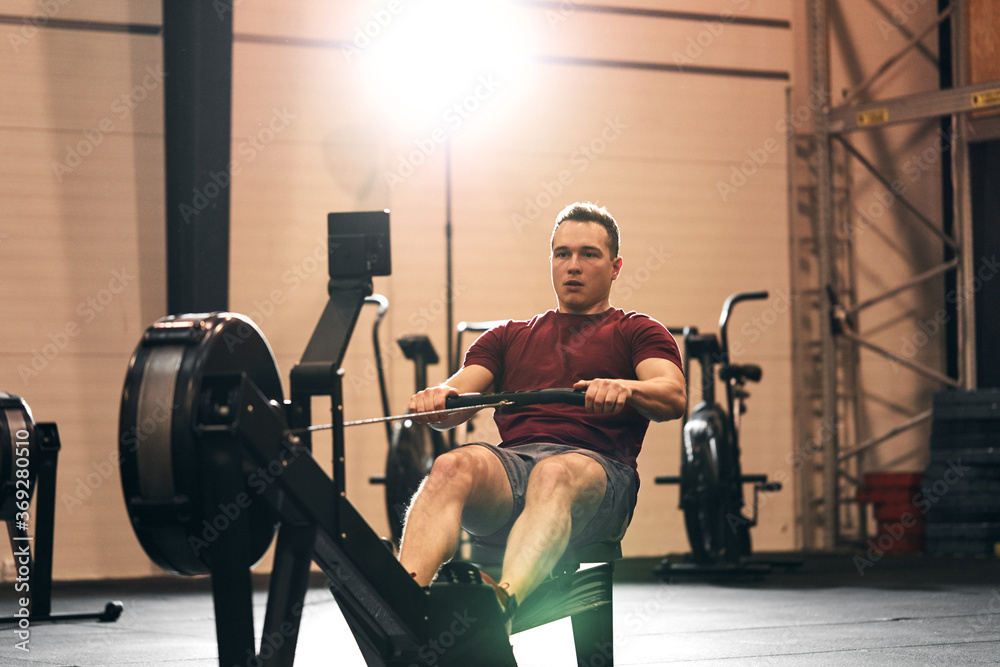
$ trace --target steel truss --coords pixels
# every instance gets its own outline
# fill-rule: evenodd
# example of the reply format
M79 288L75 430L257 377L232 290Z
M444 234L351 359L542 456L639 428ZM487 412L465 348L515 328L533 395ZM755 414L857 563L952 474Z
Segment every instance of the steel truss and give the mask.
M871 351L943 387L976 387L973 306L965 297L956 301L958 376L887 350L861 333L857 322L862 312L933 280L953 274L958 294L973 295L974 276L968 150L970 112L1000 107L1000 81L971 85L963 49L966 0L954 0L927 27L909 36L908 43L850 91L836 107L826 103L812 111L812 133L796 133L789 141L789 213L792 278L793 363L796 449L793 453L803 548L833 549L866 541L866 522L853 499L874 448L931 420L930 406L909 406L912 415L877 435L861 439L858 424L858 402L862 392L858 370L861 349ZM876 224L864 211L851 209L852 166L859 165L890 193L914 226L940 243L942 262L905 279L880 293L859 302L856 292L855 237L852 215L866 228ZM882 173L851 140L851 133L874 132L901 123L924 122L945 117L952 119L950 136L942 136L942 152L950 155L953 233L943 231L939 214L926 214L909 200L896 180ZM858 100L884 75L915 49L938 64L920 41L949 19L955 87L875 101ZM831 100L828 0L809 0L808 13L810 92L824 102ZM891 14L878 0L868 2L886 16ZM789 104L789 127L796 127Z

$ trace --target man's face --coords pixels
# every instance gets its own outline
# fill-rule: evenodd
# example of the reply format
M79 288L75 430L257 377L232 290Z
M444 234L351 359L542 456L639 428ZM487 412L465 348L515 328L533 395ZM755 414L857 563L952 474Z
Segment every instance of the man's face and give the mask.
M612 259L608 247L608 234L602 225L593 222L565 221L554 232L551 260L552 280L560 311L573 314L594 314L603 312L610 307L609 298L612 281L617 278L622 264L621 257Z

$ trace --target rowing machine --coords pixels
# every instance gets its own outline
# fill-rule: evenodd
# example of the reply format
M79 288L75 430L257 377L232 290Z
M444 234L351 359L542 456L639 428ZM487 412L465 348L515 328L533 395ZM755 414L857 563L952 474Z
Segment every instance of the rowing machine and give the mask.
M273 354L261 331L248 318L232 313L191 314L164 318L147 329L133 356L123 390L120 424L121 474L127 510L143 549L162 568L181 575L211 574L220 666L247 664L292 666L311 560L317 563L332 582L332 590L369 666L401 667L422 660L421 651L434 638L450 632L456 642L437 658L437 664L455 667L481 663L484 655L497 667L516 666L492 587L474 582L447 582L424 589L417 585L347 499L344 486L344 428L340 362L374 275L387 274L388 218L367 213L361 220L331 215L330 299L299 364L292 369L290 399L285 401ZM333 475L329 477L311 455L310 404L314 396L329 396L332 404ZM278 535L260 649L254 635L250 569ZM567 389L561 398L554 393L450 398L448 408L480 407L505 401L527 404L533 400L582 402L582 395ZM341 257L346 245L368 258L346 269ZM456 610L465 611L478 621L455 633Z
M35 423L28 404L18 396L0 392L0 517L6 524L17 577L13 588L18 594L19 609L14 615L0 618L2 624L17 624L21 631L26 631L29 624L49 621L94 620L112 623L119 618L123 610L122 602L109 601L101 612L69 613L53 613L51 609L52 575L58 456L61 446L57 423ZM32 495L36 498L34 513L30 512ZM34 527L34 536L28 535L29 525Z

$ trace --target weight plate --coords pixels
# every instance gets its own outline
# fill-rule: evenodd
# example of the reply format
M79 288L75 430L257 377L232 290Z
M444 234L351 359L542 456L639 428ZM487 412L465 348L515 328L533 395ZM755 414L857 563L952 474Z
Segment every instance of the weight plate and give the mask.
M243 454L242 467L246 481L240 494L211 508L203 496L203 485L217 483L218 469L202 470L202 437L196 429L203 385L206 378L246 375L270 401L283 402L281 382L271 348L256 325L243 315L228 313L178 315L161 319L147 329L131 360L123 388L119 428L119 449L124 497L138 539L149 557L161 568L177 574L194 575L210 573L210 545L238 518L247 522L249 535L244 561L233 566L250 567L262 557L273 538L279 518L276 511L263 495L259 483L250 484L258 466ZM233 451L241 451L233 435Z

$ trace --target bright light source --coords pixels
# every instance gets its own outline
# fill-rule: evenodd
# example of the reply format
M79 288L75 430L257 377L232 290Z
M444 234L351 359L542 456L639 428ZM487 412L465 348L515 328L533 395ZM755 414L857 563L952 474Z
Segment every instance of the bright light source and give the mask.
M440 116L447 108L473 95L481 103L510 84L518 74L518 67L524 62L523 29L516 27L512 5L498 0L422 0L405 4L403 9L365 51L363 58L368 82L394 117L420 123Z

